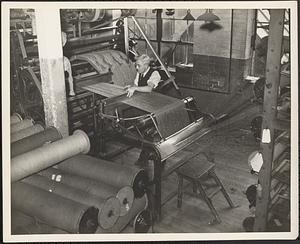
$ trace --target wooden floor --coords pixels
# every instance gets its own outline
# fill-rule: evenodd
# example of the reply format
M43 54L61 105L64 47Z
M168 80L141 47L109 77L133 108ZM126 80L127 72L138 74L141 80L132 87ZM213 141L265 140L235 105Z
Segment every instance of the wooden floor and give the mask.
M162 209L162 218L160 222L155 224L153 230L156 233L228 233L243 232L242 223L243 219L249 216L248 202L244 193L248 186L257 182L257 177L250 174L248 163L248 157L253 151L258 149L259 145L255 140L248 126L237 125L237 126L224 129L210 133L186 149L184 153L188 153L192 151L199 150L203 151L216 165L216 172L218 176L223 183L232 200L237 207L231 209L222 194L218 193L213 199L214 205L220 216L222 223L210 225L209 223L212 218L212 214L204 201L188 195L184 195L181 209L177 209L177 199L175 197L164 205ZM162 193L163 197L173 191L177 190L177 176L172 173L163 183L163 188ZM137 158L138 153L137 149L133 149L115 158L114 161L122 163L134 162ZM180 153L169 160L175 160L184 154ZM131 232L129 228L127 232Z

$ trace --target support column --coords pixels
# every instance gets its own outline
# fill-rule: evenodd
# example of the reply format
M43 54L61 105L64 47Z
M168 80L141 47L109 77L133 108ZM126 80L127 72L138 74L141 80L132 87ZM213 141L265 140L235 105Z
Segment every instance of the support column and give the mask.
M266 81L264 94L263 117L262 129L269 129L271 136L271 143L261 143L263 158L263 164L259 174L259 182L261 186L261 192L257 193L255 218L254 231L266 231L270 198L270 194L271 178L273 158L274 140L275 140L274 133L274 122L276 118L276 114L278 91L280 80L280 66L283 35L284 9L270 9L270 25L267 54L266 75Z
M157 9L156 12L156 20L157 24L156 22L157 31L156 35L157 41L157 52L160 57L161 55L161 49L162 33L163 26L162 19L162 9Z
M124 20L124 37L125 53L127 56L128 58L129 43L129 39L128 24L128 17L125 17Z
M36 24L39 56L42 86L42 94L44 103L45 121L47 126L53 126L57 128L63 136L67 136L69 134L66 95L63 61L63 57L61 36L60 15L58 8L49 7L47 8L44 7L35 9L36 15Z

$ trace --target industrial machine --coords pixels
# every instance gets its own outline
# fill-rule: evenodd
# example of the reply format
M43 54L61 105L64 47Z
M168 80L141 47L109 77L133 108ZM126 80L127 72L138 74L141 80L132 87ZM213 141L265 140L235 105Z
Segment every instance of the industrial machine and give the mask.
M110 10L83 9L61 10L62 30L66 33L67 41L63 48L64 54L70 61L74 80L75 96L67 96L69 126L70 134L79 129L83 130L88 135L91 142L90 155L110 159L131 147L136 147L140 149L139 166L147 171L149 182L148 189L152 191L154 198L153 213L159 218L161 214L161 208L164 203L161 196L161 181L189 159L186 158L174 164L167 164L168 159L213 130L219 128L247 115L259 113L261 108L260 104L250 102L253 95L252 87L246 87L242 93L246 106L241 114L231 112L241 105L237 103L232 107L227 106L218 117L203 113L199 110L193 97L182 97L174 78L152 46L141 26L135 17L136 10L120 10L121 14L115 18ZM34 29L34 15L30 9L22 12L17 11L11 16L12 22L11 27L12 77L11 96L13 101L12 110L23 115L28 115L37 121L43 121L43 104L40 80L37 46L37 38ZM124 89L126 85L131 84L136 74L133 62L136 53L134 49L135 41L130 39L128 33L129 29L128 24L129 19L133 22L157 60L154 65L163 78L156 90L150 93L135 93L133 97L128 98ZM120 143L124 145L116 150L108 152L107 147L108 143ZM221 123L227 118L226 123ZM233 96L232 101L237 97Z

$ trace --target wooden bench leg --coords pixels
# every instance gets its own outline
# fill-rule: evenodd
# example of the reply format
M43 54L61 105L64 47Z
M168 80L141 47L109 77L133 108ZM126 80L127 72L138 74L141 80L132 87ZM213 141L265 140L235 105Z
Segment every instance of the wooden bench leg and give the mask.
M178 176L178 191L177 204L177 208L181 208L182 204L183 190L183 177L181 175L177 174Z
M209 198L208 197L200 182L197 182L198 188L201 195L204 199L206 203L210 209L214 216L216 221L219 223L221 223L221 220L215 208L212 203L211 199Z
M235 206L232 201L230 197L224 187L224 186L214 171L210 172L210 175L221 188L222 193L226 199L231 208L235 208Z

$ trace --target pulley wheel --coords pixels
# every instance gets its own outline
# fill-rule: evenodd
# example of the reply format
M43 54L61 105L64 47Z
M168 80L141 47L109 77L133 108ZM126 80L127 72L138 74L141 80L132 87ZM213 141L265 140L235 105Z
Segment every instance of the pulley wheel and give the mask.
M89 22L99 21L103 19L105 15L105 10L103 9L87 9L82 12L83 16L83 20Z
M148 176L145 170L143 169L141 170L140 170L134 178L134 181L132 185L133 187L134 197L136 198L140 198L145 194L148 182Z

